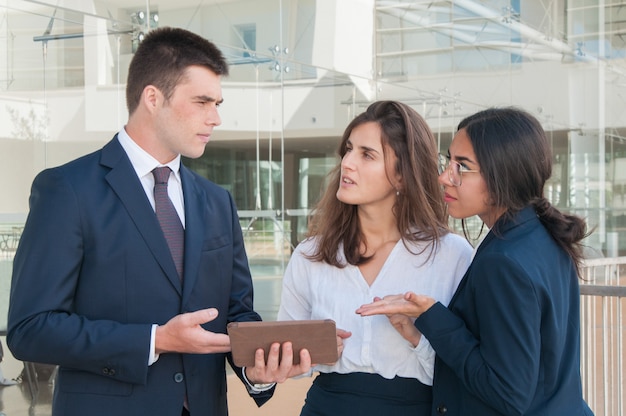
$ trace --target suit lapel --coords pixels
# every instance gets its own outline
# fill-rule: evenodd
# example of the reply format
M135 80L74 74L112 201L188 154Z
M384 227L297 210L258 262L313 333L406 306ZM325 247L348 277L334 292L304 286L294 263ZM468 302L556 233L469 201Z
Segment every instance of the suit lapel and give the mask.
M206 226L208 222L204 217L207 213L207 205L205 191L197 184L196 180L191 171L181 164L180 171L183 190L185 209L185 220L186 224L185 231L184 281L183 288L183 298L187 299L195 285L198 274L198 268L201 260L202 244L205 238Z
M103 148L101 163L112 170L104 177L117 195L151 251L162 269L172 284L181 295L182 290L181 283L175 265L155 214L146 196L143 188L130 161L118 141L117 136Z

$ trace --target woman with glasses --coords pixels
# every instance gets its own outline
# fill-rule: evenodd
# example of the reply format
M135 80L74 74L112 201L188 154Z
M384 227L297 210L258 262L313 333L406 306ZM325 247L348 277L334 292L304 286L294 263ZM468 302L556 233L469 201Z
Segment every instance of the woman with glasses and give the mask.
M422 117L407 105L391 101L374 102L350 123L344 133L338 149L340 162L330 174L327 188L310 221L308 238L295 249L285 272L278 320L333 319L344 342L342 353L337 363L316 365L315 370L319 372L308 392L301 416L334 416L423 416L430 415L434 353L428 342L415 328L412 321L400 314L396 320L379 315L363 319L354 312L359 306L377 296L409 290L428 294L444 304L448 303L470 261L471 247L462 237L449 232L442 191L437 181L437 149L433 135ZM408 327L407 337L403 337L394 327Z
M358 308L357 313L365 317L381 314L401 314L416 319L415 326L429 340L437 355L433 388L433 415L482 415L593 415L582 396L580 374L579 270L581 261L581 241L586 235L586 224L581 218L559 212L543 195L544 185L551 174L551 151L543 129L534 116L515 108L495 108L482 111L463 120L451 144L439 182L443 187L450 216L463 219L476 215L491 229L477 248L472 262L448 307L425 294L414 292L388 296Z

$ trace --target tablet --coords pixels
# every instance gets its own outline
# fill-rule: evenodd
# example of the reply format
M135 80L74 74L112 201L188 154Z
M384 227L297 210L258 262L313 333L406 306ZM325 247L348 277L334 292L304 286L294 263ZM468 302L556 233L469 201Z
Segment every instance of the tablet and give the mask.
M271 344L277 342L282 343L288 341L292 342L294 354L293 363L298 364L300 360L299 355L300 350L305 348L309 351L313 364L330 364L336 362L338 357L336 334L336 326L334 320L325 320L270 321L233 322L228 324L227 329L230 338L232 354L235 365L242 367L253 367L256 349L262 348L265 352L266 362Z

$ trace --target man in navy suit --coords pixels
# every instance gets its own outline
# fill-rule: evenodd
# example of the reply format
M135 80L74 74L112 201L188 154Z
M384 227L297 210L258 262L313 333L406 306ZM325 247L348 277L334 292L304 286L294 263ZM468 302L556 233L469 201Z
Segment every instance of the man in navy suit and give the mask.
M222 100L221 77L229 72L226 61L217 47L203 38L182 29L162 28L151 31L140 45L130 65L126 93L130 117L124 128L102 149L56 168L44 170L34 179L30 200L30 211L15 258L9 310L7 344L17 359L59 365L52 414L65 416L132 415L202 415L223 416L227 415L225 359L227 358L259 406L273 395L273 382L307 371L311 363L308 353L302 352L300 366L292 366L290 343L283 344L283 360L279 362L278 345L272 347L268 361L243 370L232 364L226 326L228 322L261 320L253 308L253 287L235 205L230 193L181 165L180 156L201 157L214 129L221 121L217 109ZM166 190L184 229L184 253L181 274L155 212L153 168L166 166L171 169Z

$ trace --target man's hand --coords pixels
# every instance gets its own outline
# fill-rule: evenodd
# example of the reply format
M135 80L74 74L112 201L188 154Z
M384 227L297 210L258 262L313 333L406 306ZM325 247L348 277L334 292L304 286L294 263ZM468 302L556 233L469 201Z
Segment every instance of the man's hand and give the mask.
M178 315L169 320L166 324L156 328L155 341L155 354L161 354L170 352L203 354L210 353L221 353L230 351L230 338L225 334L216 333L208 331L201 327L202 324L212 321L218 316L218 311L214 308L209 308L188 313Z
M282 344L282 355L280 343L273 343L270 348L266 364L264 350L260 348L255 353L255 367L246 367L246 377L252 384L269 383L281 383L290 378L310 371L311 367L311 358L308 350L304 349L299 351L300 363L296 365L293 364L293 348L291 342L286 342Z

